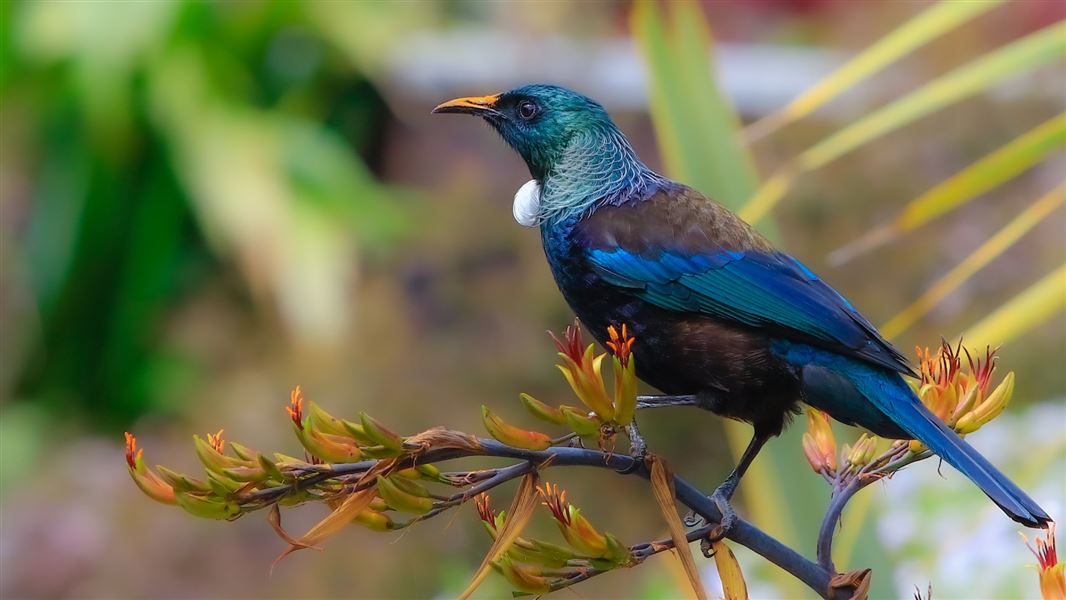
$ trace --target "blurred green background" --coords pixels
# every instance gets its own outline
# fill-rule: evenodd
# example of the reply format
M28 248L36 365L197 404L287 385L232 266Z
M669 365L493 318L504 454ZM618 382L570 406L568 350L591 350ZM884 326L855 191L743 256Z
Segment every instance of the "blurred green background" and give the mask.
M554 287L535 234L513 223L509 202L529 173L490 130L468 119L429 116L431 106L453 96L490 93L532 80L566 84L602 101L650 165L662 166L663 97L654 124L649 112L648 44L634 39L629 3L535 3L207 2L162 0L138 2L3 2L0 59L0 595L9 598L203 598L448 597L460 591L489 543L470 508L391 537L351 527L318 552L298 553L267 574L283 543L255 516L231 524L202 521L149 502L130 484L121 455L121 433L135 430L150 462L192 469L191 434L226 427L227 437L264 450L298 451L282 408L293 384L338 416L365 410L406 434L439 424L480 433L480 403L520 423L519 390L557 401L566 397L545 329L561 329L572 317ZM899 129L798 180L772 213L780 242L841 290L875 322L883 324L1064 176L1063 150L932 224L841 266L830 266L827 254L896 216L905 204L964 167L1064 111L1066 79L1061 56ZM870 515L840 535L850 549L840 567L875 566L875 597L901 597L932 580L935 597L1031 597L1037 593L1029 556L997 509L957 474L930 461L867 491ZM779 0L751 3L731 0L695 5L715 37L715 81L746 123L765 116L929 5L924 3ZM1062 368L1066 321L1058 303L1053 315L1014 335L1002 350L1002 369L1017 371L1019 383L1011 413L972 440L1055 516L1066 512L1066 373ZM911 53L803 120L751 145L757 172L766 175L841 126L969 60L1063 19L1066 9L1058 2L1026 2L994 8ZM905 349L955 337L1060 265L1066 255L1066 215L1060 206L895 340ZM778 482L740 489L754 521L809 555L828 491L804 465L795 432L773 443ZM652 447L692 481L710 490L733 464L720 420L679 410L641 417ZM601 473L553 472L596 524L632 544L663 532L646 486ZM677 598L686 584L658 558L635 570L610 574L577 588L586 597ZM749 553L739 552L754 598L809 594ZM321 506L286 512L286 527L298 532L322 516ZM480 592L486 598L508 595L505 583L493 575ZM678 90L700 109L700 95Z

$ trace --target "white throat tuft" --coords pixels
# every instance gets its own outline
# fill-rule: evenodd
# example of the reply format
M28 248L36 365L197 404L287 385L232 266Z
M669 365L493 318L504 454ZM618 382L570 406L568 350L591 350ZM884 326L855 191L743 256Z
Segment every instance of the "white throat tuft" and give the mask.
M521 225L525 227L533 227L538 226L540 205L540 185L534 180L530 180L520 187L514 196L513 215L516 221Z

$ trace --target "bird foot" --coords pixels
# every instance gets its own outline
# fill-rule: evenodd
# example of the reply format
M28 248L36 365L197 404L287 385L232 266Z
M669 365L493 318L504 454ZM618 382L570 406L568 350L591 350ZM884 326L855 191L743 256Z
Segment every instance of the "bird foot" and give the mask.
M633 460L630 466L618 471L623 474L627 474L631 473L643 465L647 454L647 444L637 428L636 422L634 419L625 427L626 433L630 441L630 456Z
M710 545L725 538L737 522L738 517L730 502L736 487L736 483L732 481L726 481L715 490L708 498L715 504L721 514L721 519L718 524L705 539L707 543L704 549L705 555Z

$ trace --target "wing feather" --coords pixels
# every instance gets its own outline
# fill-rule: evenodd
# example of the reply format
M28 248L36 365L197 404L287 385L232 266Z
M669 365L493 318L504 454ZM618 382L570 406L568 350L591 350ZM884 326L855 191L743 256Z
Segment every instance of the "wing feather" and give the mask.
M797 260L775 249L735 215L690 189L681 187L662 191L640 205L602 208L585 221L580 233L588 262L605 280L667 310L701 314L772 332L788 339L810 343L901 373L914 374L906 359L847 300Z

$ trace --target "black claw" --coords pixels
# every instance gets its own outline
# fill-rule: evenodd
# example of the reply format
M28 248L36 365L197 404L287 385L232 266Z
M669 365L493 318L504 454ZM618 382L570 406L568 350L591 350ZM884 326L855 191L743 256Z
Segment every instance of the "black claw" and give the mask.
M693 511L691 511L685 515L682 520L684 525L687 527L693 528L702 526L706 521L703 517L697 514Z
M707 538L703 538L700 543L701 551L704 557L709 559L714 557L716 553L712 546L713 543L711 539Z

